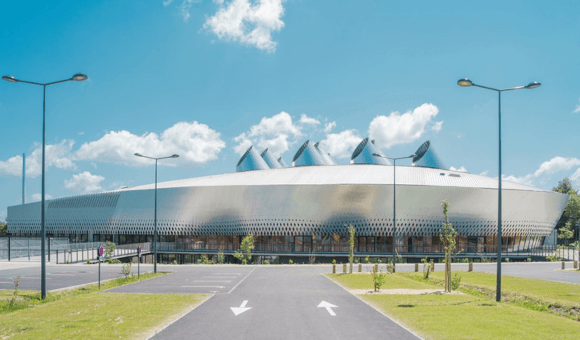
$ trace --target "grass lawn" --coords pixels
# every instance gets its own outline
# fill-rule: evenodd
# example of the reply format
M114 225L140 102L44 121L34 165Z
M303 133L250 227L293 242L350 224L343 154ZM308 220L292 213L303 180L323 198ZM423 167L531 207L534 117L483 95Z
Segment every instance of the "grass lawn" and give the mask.
M188 295L176 294L124 294L100 292L96 283L78 288L48 293L46 300L40 300L40 293L36 291L19 291L15 304L9 303L14 291L0 291L0 339L126 339L145 338L177 315L192 308L207 299L209 295L193 294ZM101 291L119 286L149 279L167 274L168 273L145 273L139 279L135 276L102 282Z
M580 332L580 322L554 314L532 310L508 303L497 304L494 300L482 296L466 295L358 295L363 299L410 329L427 339L573 339L577 339ZM442 288L439 286L413 280L406 275L417 275L413 273L398 273L387 276L384 288L400 288L417 289ZM355 275L351 278L347 277L352 275L326 275L348 289L361 289L372 288L372 281L370 276ZM472 279L477 282L478 276L474 275ZM509 283L517 286L518 282ZM536 294L542 293L540 288ZM484 284L488 278L483 279ZM504 276L504 281L509 277Z
M62 299L54 302L42 304L34 307L2 315L0 326L0 337L14 339L127 339L144 338L149 331L164 323L167 318L186 309L189 309L205 300L206 295L148 294L91 293Z
M502 293L514 293L521 294L545 301L567 305L576 305L580 308L580 285L567 283L563 283L543 280L502 275ZM487 273L479 272L453 271L451 273L458 273L462 278L460 283L490 289L495 291L496 287L496 275ZM429 274L434 278L443 281L444 279L444 272L440 271ZM422 277L422 273L412 273L409 275L418 275Z
M374 289L373 282L370 273L363 273L361 274L327 274L328 277L339 283L346 288L351 289L367 289L371 290ZM415 281L399 275L391 275L387 275L387 279L381 289L395 289L399 288L416 289L428 289L439 288L427 283L419 282Z

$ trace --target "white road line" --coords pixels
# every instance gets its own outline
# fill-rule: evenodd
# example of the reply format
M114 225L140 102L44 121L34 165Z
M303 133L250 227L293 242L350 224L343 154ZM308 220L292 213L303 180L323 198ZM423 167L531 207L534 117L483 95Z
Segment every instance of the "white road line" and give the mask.
M194 280L186 280L190 282L207 283L213 283L211 282L220 283L228 283L232 281L227 280L229 281L210 281Z
M386 314L381 311L358 296L352 293L347 289L336 282L325 275L321 273L321 275L340 287L353 296L384 316L398 325L419 339L423 340L424 339L409 329L390 317Z
M241 273L225 273L221 272L223 273L209 273L212 275L241 275Z
M248 274L233 287L227 294L230 294L236 287L237 289L237 286L247 278L257 267L254 267Z
M182 286L180 287L187 288L220 288L222 289L226 287L223 286Z

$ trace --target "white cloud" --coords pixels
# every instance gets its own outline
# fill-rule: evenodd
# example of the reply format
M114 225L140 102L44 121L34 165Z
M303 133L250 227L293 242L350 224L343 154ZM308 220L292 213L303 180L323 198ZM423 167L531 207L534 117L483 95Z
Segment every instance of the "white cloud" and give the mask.
M453 171L466 172L467 172L467 170L464 166L458 167L460 168L456 168L452 166L451 166L449 170Z
M513 176L502 176L504 180L529 185L533 185L533 181L537 179L544 179L555 173L570 170L577 167L576 172L570 176L570 180L580 182L580 159L576 158L567 158L558 156L553 158L548 161L542 163L538 169L533 173L521 177Z
M571 177L570 175L570 180L579 184L580 186L580 168L578 168L572 175Z
M62 169L76 169L76 166L71 158L70 152L74 144L74 140L64 140L57 144L46 145L46 169L53 166ZM42 166L42 150L40 144L34 144L35 148L31 154L26 156L26 176L28 177L35 178L41 174ZM5 161L0 161L0 175L17 176L21 176L22 172L22 155L17 155Z
M171 165L180 164L198 165L216 159L220 151L225 147L225 143L220 139L220 134L206 125L195 121L191 123L180 122L167 129L159 136L154 133L148 133L138 136L124 130L110 132L98 140L84 144L74 153L77 160L90 160L128 165L151 164L151 160L134 156L134 153L140 153L148 156L157 157L168 156L174 154L179 154L180 158L176 160L167 160L162 163Z
M573 167L580 166L580 159L574 158L555 157L550 160L542 163L539 168L534 174L534 178L544 174L552 174L560 171L572 169Z
M255 1L245 0L237 0L225 1L213 1L218 4L218 11L212 16L207 18L204 24L204 28L208 29L212 32L220 39L243 43L271 53L275 52L277 43L272 40L272 33L280 30L284 27L284 23L281 19L284 14L283 0L259 0Z
M32 195L32 202L36 202L41 201L42 196L41 195L40 193L36 193ZM45 200L49 200L53 198L51 195L47 194L45 194Z
M439 109L435 105L426 103L418 107L401 115L399 112L393 112L388 116L378 116L371 121L369 128L369 138L375 140L375 144L379 147L389 148L398 144L407 144L415 141L421 137L425 131L427 126L431 121L439 113Z
M486 171L482 171L481 173L478 174L481 176L486 176L488 174L489 170L484 170Z
M320 123L320 121L314 118L309 117L305 114L302 114L300 119L299 122L300 124L315 125L319 125Z
M336 123L334 120L333 122L329 122L325 124L324 132L328 134L332 129L336 127Z
M530 186L533 186L533 175L529 174L528 175L521 177L514 176L512 175L508 176L502 175L502 180Z
M580 103L579 106L578 104L573 112L575 113L579 113L580 111Z
M442 129L442 127L443 121L438 121L440 122L435 122L435 123L431 128L433 131L438 132Z
M163 6L167 6L173 2L173 0L165 0L167 1L163 1Z
M240 155L244 153L250 145L254 145L259 148L259 152L267 147L274 155L278 156L288 150L290 146L294 143L296 138L302 135L300 126L294 124L290 115L283 111L271 117L263 117L259 124L251 126L249 131L243 133L234 138L234 142L239 143L234 147L234 151Z
M64 187L83 194L96 192L104 190L103 189L100 184L105 178L102 176L96 175L92 175L89 171L85 171L78 174L73 175L71 179L64 181Z
M341 132L336 134L328 134L325 140L321 141L321 143L326 151L333 157L340 159L341 158L350 158L354 149L361 142L362 138L358 134L357 130L345 130Z

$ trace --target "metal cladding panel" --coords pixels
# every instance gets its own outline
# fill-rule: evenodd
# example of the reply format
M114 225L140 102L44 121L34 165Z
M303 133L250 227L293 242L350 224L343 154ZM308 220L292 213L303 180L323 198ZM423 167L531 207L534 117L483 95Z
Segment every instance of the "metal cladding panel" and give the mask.
M269 152L267 147L262 153L261 156L269 167L269 168L273 169L277 168L281 168L282 166L278 160Z
M236 172L241 172L255 170L262 170L269 169L268 165L256 150L251 146L244 154L241 158L236 167Z
M429 141L427 141L418 148L412 161L415 166L434 168L441 169L447 169L447 167L441 159Z
M331 158L330 154L325 151L320 145L320 142L317 142L314 146L325 160L326 161L328 165L336 165L336 162Z
M300 148L297 152L293 159L293 166L302 166L323 165L329 165L327 161L323 158L319 151L307 140Z
M279 156L278 161L282 166L283 167L288 167L287 163L286 163L281 156L280 158Z
M373 154L378 154L384 156L382 152L374 145L374 141L369 141L369 138L365 138L355 149L352 155L351 160L351 164L371 164L392 165L387 159L373 156Z
M242 235L251 232L257 235L305 235L313 233L324 235L336 234L348 235L347 225L353 224L359 236L392 236L392 212L393 186L380 184L276 185L246 185L162 188L158 190L158 229L160 234L179 235ZM497 234L497 191L490 189L443 186L397 185L397 233L409 236L438 236L443 222L441 200L448 200L450 221L461 236L492 236ZM51 233L65 233L77 228L98 233L153 234L153 220L154 189L120 191L116 206L110 210L91 213L87 207L76 210L58 211L48 207L47 222ZM517 190L505 190L502 222L504 236L547 236L552 231L569 199L568 195L547 191ZM32 233L39 232L40 202L8 208L8 224L10 233L25 230ZM73 199L82 201L87 196L79 196Z

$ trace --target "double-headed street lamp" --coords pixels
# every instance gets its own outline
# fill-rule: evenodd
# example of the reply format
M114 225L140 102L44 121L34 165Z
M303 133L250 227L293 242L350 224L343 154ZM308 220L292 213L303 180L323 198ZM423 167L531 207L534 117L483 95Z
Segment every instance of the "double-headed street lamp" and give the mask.
M158 160L166 159L171 158L177 158L180 156L176 154L169 156L156 158L142 155L136 152L134 155L140 157L151 159L155 160L155 197L154 220L154 235L153 239L154 255L154 273L157 273L157 168Z
M411 158L415 157L415 154L405 157L393 158L380 155L375 153L372 155L376 157L388 159L393 161L393 184L394 188L393 197L393 244L392 248L393 262L393 272L397 271L396 270L396 214L396 176L395 178L396 172L396 161L398 160Z
M46 275L45 252L45 239L46 235L45 230L45 141L46 121L45 108L46 88L47 86L70 81L83 81L88 78L85 74L77 73L68 79L47 83L39 83L16 79L15 77L8 75L2 76L2 79L12 83L23 83L42 86L43 88L43 125L42 148L42 165L41 212L41 299L46 299Z
M497 258L497 272L496 295L496 301L500 303L501 297L501 262L502 256L501 252L502 242L502 178L501 155L501 92L523 89L534 89L540 87L542 83L536 82L532 82L525 86L521 86L503 89L499 89L478 85L466 78L457 81L457 84L462 87L471 87L473 86L498 92L498 123L499 132L498 136L499 144L498 189L498 215Z

